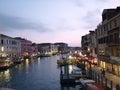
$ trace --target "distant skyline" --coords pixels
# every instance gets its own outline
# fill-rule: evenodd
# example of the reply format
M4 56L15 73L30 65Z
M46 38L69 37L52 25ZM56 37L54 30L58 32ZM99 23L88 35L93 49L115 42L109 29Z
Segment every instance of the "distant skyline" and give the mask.
M71 46L81 46L81 36L82 36L89 33L89 30L95 30L97 26L101 21L101 17L103 9L115 8L120 5L120 0L0 0L0 33L13 37L20 37L25 38L32 41L36 43L47 43L63 42L67 43Z

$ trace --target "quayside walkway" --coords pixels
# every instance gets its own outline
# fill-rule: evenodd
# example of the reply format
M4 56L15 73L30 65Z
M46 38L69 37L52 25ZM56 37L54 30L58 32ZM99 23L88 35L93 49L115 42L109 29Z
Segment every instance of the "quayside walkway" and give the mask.
M98 78L102 77L103 80L103 85L106 81L107 79L107 86L111 88L112 88L112 90L120 90L120 86L119 88L120 84L120 77L116 75L113 75L113 74L106 71L105 72L105 76L103 77L101 73L102 73L101 70L101 68L97 66L93 67L92 66L92 71L97 74L96 75L95 77L97 78L100 77ZM102 80L99 80L101 84L101 82ZM118 88L119 89L117 89L117 88Z

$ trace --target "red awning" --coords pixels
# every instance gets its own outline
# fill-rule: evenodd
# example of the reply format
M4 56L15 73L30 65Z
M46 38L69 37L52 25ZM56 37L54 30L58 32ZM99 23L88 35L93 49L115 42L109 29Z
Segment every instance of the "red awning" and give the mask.
M87 56L88 60L93 60L95 58L92 56Z

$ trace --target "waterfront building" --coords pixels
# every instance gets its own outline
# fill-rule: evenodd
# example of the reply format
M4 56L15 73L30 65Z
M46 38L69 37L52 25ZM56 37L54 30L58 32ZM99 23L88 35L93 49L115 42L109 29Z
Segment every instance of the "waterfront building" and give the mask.
M54 46L55 44L58 48L58 52L61 53L67 53L68 51L68 44L66 43L60 42L58 43L54 43Z
M81 47L70 47L69 45L68 50L68 51L72 51L73 53L76 52L80 52L81 51Z
M58 46L54 44L53 45L52 52L53 54L57 54L58 52Z
M120 75L120 7L118 7L114 9L104 9L102 15L102 23L98 25L97 29L96 29L98 44L97 46L98 50L98 54L99 66L106 69L107 70L112 73L118 75Z
M82 45L82 49L84 54L96 57L96 45L97 47L96 40L96 35L95 31L89 31L89 34L87 34L83 36L82 37L81 43Z
M82 52L83 54L87 54L88 56L88 48L90 41L90 37L89 39L90 35L89 34L85 34L87 35L82 36L81 45L82 43Z
M37 56L38 52L38 45L36 43L32 43L32 48L31 46L32 50L32 56Z
M3 34L0 34L0 55L1 59L3 57L15 58L13 57L20 57L21 55L21 48L20 43L21 45L20 41L17 40L13 38Z
M96 32L94 31L89 31L89 33L83 36L82 37L81 43L82 45L82 51L83 55L87 56L88 60L91 62L96 64L97 62L97 52L96 51L97 45Z
M11 61L15 58L19 58L21 55L21 49L20 42L17 40L9 36L2 34L0 34L0 69L5 69L11 65L13 61Z
M38 51L40 54L44 54L49 55L55 54L59 51L58 50L57 46L51 43L41 43L39 44L38 45Z
M21 47L21 55L24 57L32 56L31 55L33 51L32 48L32 41L19 37L16 37L15 39L20 41L22 49Z

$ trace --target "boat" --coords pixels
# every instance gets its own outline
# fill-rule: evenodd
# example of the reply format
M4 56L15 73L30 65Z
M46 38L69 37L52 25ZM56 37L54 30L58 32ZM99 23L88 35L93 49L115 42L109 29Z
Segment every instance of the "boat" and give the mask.
M52 56L52 54L48 54L44 53L46 54L40 54L39 57L48 57Z
M12 63L11 59L6 57L7 58L1 58L0 61L0 70L7 70L12 64Z
M104 90L104 88L97 84L94 80L90 79L85 79L81 78L80 81L81 85L82 85L81 89L84 90Z
M75 66L73 66L72 74L78 75L82 75L82 71L81 68L79 68Z
M23 59L24 58L19 58L21 57L17 58L13 58L12 60L14 64L18 64L22 63Z

